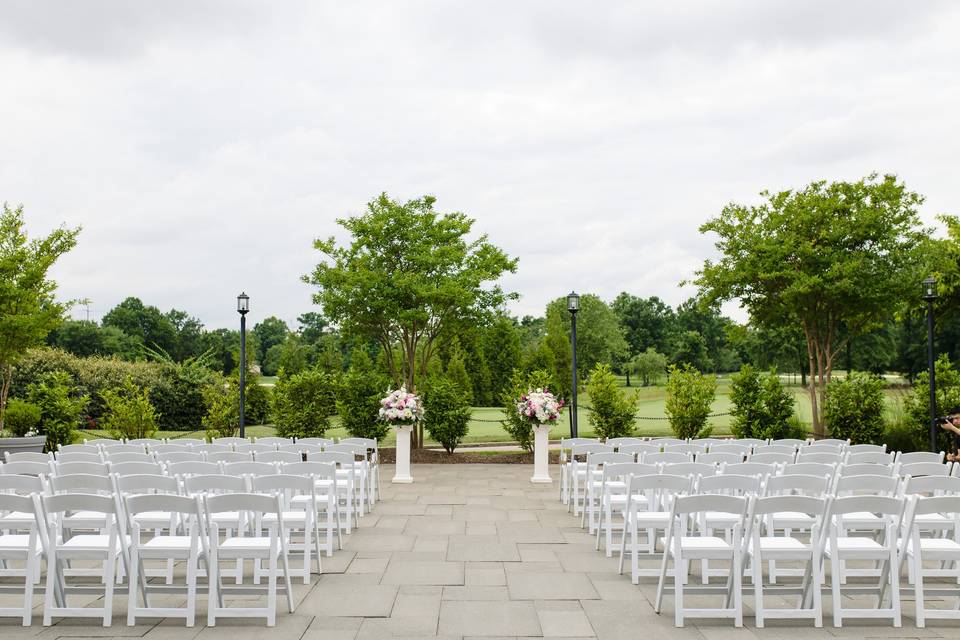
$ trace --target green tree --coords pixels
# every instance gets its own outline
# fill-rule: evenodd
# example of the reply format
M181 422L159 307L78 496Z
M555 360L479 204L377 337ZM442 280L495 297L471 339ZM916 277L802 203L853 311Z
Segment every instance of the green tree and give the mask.
M282 437L322 437L329 427L330 419L336 412L336 391L338 384L335 378L330 374L317 369L309 369L300 373L288 376L281 376L274 388L273 397L273 415L278 435Z
M337 393L336 407L340 418L340 424L351 437L375 438L382 441L392 428L387 424L378 420L380 401L385 397L391 383L388 377L376 371L366 351L356 347L351 354L351 367L343 377Z
M823 416L832 438L845 439L849 438L852 444L871 443L881 445L884 431L884 409L883 380L877 376L861 372L853 372L842 378L830 382L823 411Z
M607 304L597 296L592 294L585 294L580 297L580 309L577 315L577 357L578 379L584 380L598 363L613 364L618 356L628 349L615 314ZM550 302L547 307L546 316L548 343L553 350L557 367L556 377L560 381L570 377L571 346L569 341L571 321L571 315L567 310L565 297ZM566 389L573 383L566 383Z
M302 341L307 344L312 344L317 342L329 329L329 322L322 314L315 312L307 312L297 317L297 320L299 325L298 332Z
M0 433L4 427L4 414L13 374L13 367L29 348L43 344L47 334L62 322L67 305L55 300L56 283L48 277L48 272L60 256L74 247L79 229L58 228L45 237L30 240L26 233L22 206L12 209L4 202L0 223Z
M641 298L622 291L610 306L616 315L631 354L639 354L651 348L662 353L670 352L677 328L677 321L675 312L658 297Z
M258 342L256 356L257 362L262 365L266 359L267 352L272 346L283 344L289 333L289 329L286 323L282 320L273 316L271 316L254 325L252 332L257 338Z
M447 452L452 454L468 432L470 417L470 408L459 385L452 380L444 378L433 378L427 384L423 399L424 405L424 427L431 437L442 445Z
M631 365L636 374L640 377L643 386L649 386L658 382L666 372L668 361L665 355L656 351L653 347L648 347L645 352L638 354L633 360Z
M750 365L744 365L738 374L732 377L730 397L733 407L730 412L733 417L731 430L739 438L758 438L763 439L788 437L790 429L789 420L793 416L794 404L793 397L783 389L779 376L773 372L762 375Z
M157 429L158 414L150 400L148 390L134 383L129 377L120 387L106 390L101 393L106 410L101 423L102 428L106 429L117 439L123 438L132 439L153 437Z
M446 379L459 390L467 406L470 406L473 402L473 384L467 370L464 360L463 353L459 346L459 343L456 343L450 354L446 369Z
M181 310L172 309L163 315L174 329L174 339L170 354L174 361L181 362L189 358L201 356L204 352L203 341L204 326L200 320Z
M587 383L587 388L592 404L589 420L597 436L604 439L630 436L634 431L636 413L639 399L636 391L628 393L622 391L609 366L605 364L597 364L591 373Z
M68 374L62 371L55 371L46 374L27 388L27 398L28 402L39 407L41 412L40 435L45 435L47 439L45 447L47 451L55 451L58 445L71 443L74 438L75 430L81 423L89 397L78 392Z
M505 316L498 316L483 333L483 341L482 354L489 373L490 389L493 398L499 398L509 384L510 378L514 370L520 367L521 361L521 344L520 335L512 320Z
M710 431L707 422L715 396L717 383L715 375L704 375L688 364L681 367L671 366L666 389L665 411L673 431L678 438L705 437Z
M171 320L156 307L151 305L145 305L138 297L128 297L104 315L102 319L102 325L114 327L122 331L143 346L155 349L159 349L167 353L172 354L176 351L177 331Z
M434 210L435 197L429 196L403 203L381 195L369 203L365 214L337 221L352 235L349 246L338 246L333 238L315 241L314 246L326 257L305 280L319 287L313 302L321 305L324 315L339 326L350 337L374 340L379 343L392 377L412 391L416 390L417 376L425 373L434 355L437 339L446 331L487 319L515 294L506 294L496 282L504 273L515 271L516 262L489 241L486 235L468 240L475 222L461 213L441 214ZM416 434L414 445L419 447L423 437L422 426Z
M674 350L673 360L676 365L689 365L700 371L707 372L714 370L714 364L709 355L706 340L700 333L694 330L682 331L677 337Z
M814 182L800 191L762 192L765 202L754 207L732 203L700 228L702 233L713 232L718 236L719 261L706 261L694 280L707 303L735 299L749 311L752 321L768 326L800 325L804 335L812 381L809 387L814 433L823 436L822 407L836 358L845 345L839 331L845 326L851 336L873 328L906 298L914 295L919 277L925 231L920 225L917 209L924 199L889 174L881 178L871 175L856 182Z
M48 334L46 341L48 345L62 349L68 352L81 357L98 356L116 356L126 360L134 360L142 356L139 343L119 329L111 326L105 327L98 326L95 322L82 320L65 320L62 324Z
M930 425L929 402L929 375L926 370L918 374L911 390L903 400L903 406L914 441L928 442ZM941 354L936 361L935 368L936 415L941 416L960 411L960 374L947 355ZM937 437L941 450L947 451L954 450L952 439L947 433L939 433Z

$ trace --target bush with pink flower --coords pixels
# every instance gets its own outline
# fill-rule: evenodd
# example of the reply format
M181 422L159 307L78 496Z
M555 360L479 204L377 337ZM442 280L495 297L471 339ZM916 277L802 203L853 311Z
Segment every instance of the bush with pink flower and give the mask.
M563 404L562 400L558 400L547 388L536 388L521 396L516 406L517 411L521 418L533 424L555 424L559 418Z
M399 389L394 390L381 400L378 418L381 422L385 422L393 426L411 425L421 421L424 415L423 403L418 395L408 392L404 386Z

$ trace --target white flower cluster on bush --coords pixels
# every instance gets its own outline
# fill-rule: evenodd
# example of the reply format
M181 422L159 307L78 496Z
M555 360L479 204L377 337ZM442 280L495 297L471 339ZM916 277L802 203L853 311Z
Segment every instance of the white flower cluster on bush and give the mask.
M537 388L522 396L517 404L517 410L520 416L531 422L542 424L554 424L559 418L563 402L559 400L548 390Z
M379 410L379 420L389 423L405 423L418 422L423 419L424 408L420 397L406 391L405 386L391 392L381 400L381 406Z

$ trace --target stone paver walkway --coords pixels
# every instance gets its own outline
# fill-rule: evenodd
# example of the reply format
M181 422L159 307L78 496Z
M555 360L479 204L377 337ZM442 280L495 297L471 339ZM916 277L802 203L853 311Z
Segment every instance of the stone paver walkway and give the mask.
M841 629L814 629L808 622L771 621L765 630L752 629L753 618L746 618L747 629L733 629L731 621L698 621L676 630L669 600L662 616L652 612L655 584L648 579L638 588L616 573L616 561L594 550L594 542L559 502L557 485L532 485L529 481L531 470L527 465L415 465L413 485L389 485L393 470L385 466L383 498L332 558L323 558L324 574L310 585L294 584L298 605L295 613L278 612L276 629L267 629L261 620L223 620L214 628L205 628L205 598L199 602L197 628L185 629L181 620L126 627L124 598L117 597L114 626L104 630L97 621L65 621L47 629L39 626L39 605L33 627L24 629L9 620L0 623L0 638L142 637L151 640L348 640L374 638L572 637L622 639L722 640L760 636L768 638L899 637L960 637L960 625L939 621L926 629L915 629L912 618L905 616L903 629L893 629L887 622L853 622Z

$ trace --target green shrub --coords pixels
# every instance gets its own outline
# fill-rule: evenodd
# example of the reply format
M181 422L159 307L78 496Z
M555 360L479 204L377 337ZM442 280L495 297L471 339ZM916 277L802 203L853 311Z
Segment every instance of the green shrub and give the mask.
M244 409L245 413L245 423L250 424L266 424L269 420L271 412L272 388L258 383L255 376L251 376L254 380L246 381Z
M203 395L207 410L202 422L208 438L225 437L235 436L239 428L239 393L238 386L233 380L217 375L203 388Z
M733 417L731 428L734 435L739 438L784 438L790 429L788 422L793 415L794 405L793 397L783 389L779 376L772 372L762 375L750 365L744 365L738 374L732 376L730 398L733 405L730 413Z
M505 415L504 428L524 451L533 451L533 429L531 423L519 415L517 408L517 403L522 395L526 394L530 389L550 389L551 376L549 372L542 370L535 370L528 373L519 370L514 372L509 383L501 397Z
M278 437L322 437L329 426L331 416L335 413L337 381L333 375L316 368L305 370L297 374L281 377L275 385L273 393L273 415Z
M828 384L823 414L831 438L845 439L849 438L852 444L868 443L881 444L884 433L884 424L883 413L884 409L883 382L878 376L860 372L854 372L842 379L835 379Z
M926 442L920 449L929 448L929 430L930 426L929 403L929 373L925 371L918 375L912 389L903 400L903 411L906 415L900 426L905 429L912 428L914 432L914 439L918 442ZM953 365L948 356L944 354L939 357L935 364L936 386L936 415L940 416L960 411L960 372ZM938 437L939 450L950 451L954 449L952 435L940 430Z
M596 435L601 438L629 437L634 431L638 399L638 393L626 393L621 391L618 381L608 365L598 363L591 373L587 383L587 388L592 404L589 419Z
M811 436L807 427L807 426L798 415L794 414L787 421L786 429L779 438L787 438L792 439L805 440Z
M135 384L129 378L122 386L116 389L103 391L102 395L106 410L105 414L101 421L101 426L110 432L113 437L118 439L123 438L132 439L153 437L157 429L158 415L156 410L150 400L147 390Z
M20 399L12 398L8 402L4 415L4 429L10 432L14 437L23 437L28 433L33 432L38 433L38 427L41 420L41 410L39 406Z
M652 384L657 384L663 376L667 369L668 360L667 356L658 352L652 347L648 347L646 351L637 355L627 366L633 370L641 379L642 386L648 386Z
M338 389L336 407L340 420L340 424L351 437L372 438L382 441L390 431L390 426L378 420L380 403L390 385L389 379L366 367L364 363L369 364L369 357L360 363L355 360L351 368L343 377Z
M470 406L459 384L445 378L431 379L426 388L423 399L424 405L424 428L434 440L440 443L448 453L452 453L468 433L470 417Z
M50 451L55 450L57 445L72 443L76 428L81 424L89 399L86 395L78 393L68 373L56 371L42 375L37 382L32 383L26 390L27 400L40 408L41 416L39 427L39 435L47 435L46 449Z
M702 374L688 363L682 367L670 366L669 377L666 387L665 411L673 431L677 437L683 439L706 435L710 431L707 422L715 396L717 381L715 376Z
M465 398L468 406L472 404L474 399L473 388L473 383L465 365L462 353L458 347L452 352L446 368L446 378L457 387Z

